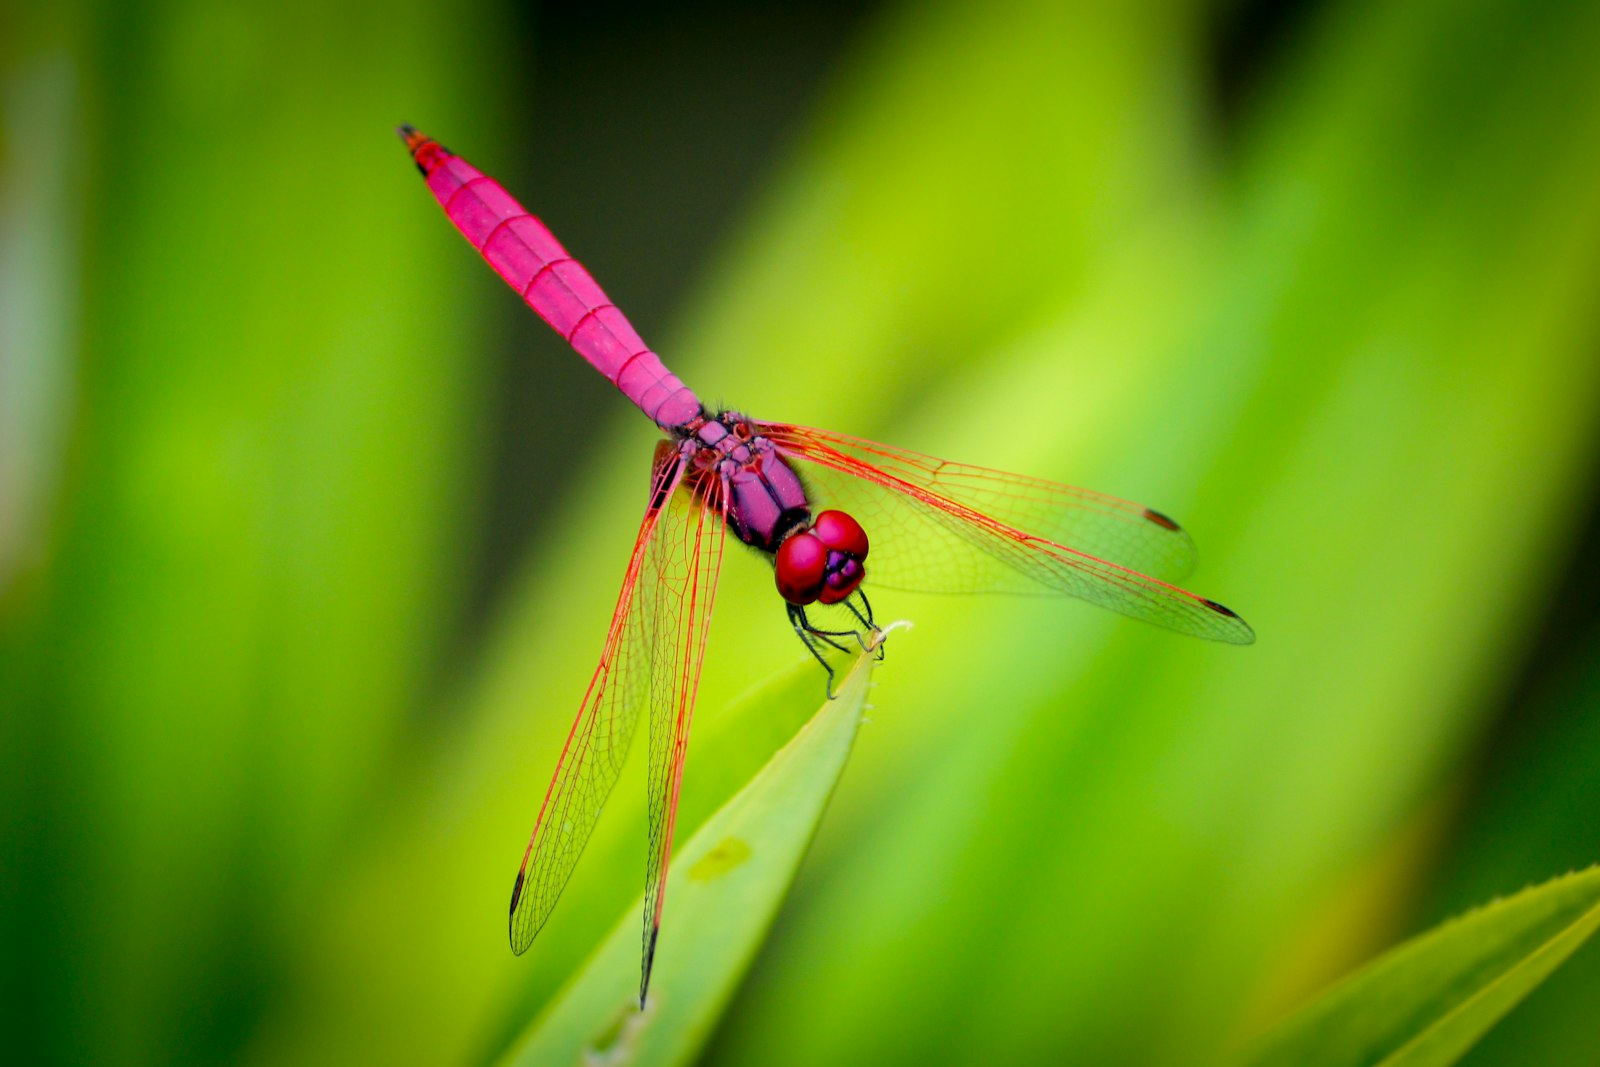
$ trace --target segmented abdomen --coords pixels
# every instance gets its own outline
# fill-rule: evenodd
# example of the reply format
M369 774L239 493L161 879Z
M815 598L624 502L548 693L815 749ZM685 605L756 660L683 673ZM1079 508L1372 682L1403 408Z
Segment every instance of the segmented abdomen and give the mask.
M698 399L644 343L623 314L612 304L584 267L571 257L541 221L522 208L501 185L440 146L420 136L411 148L430 188L454 224L526 303L662 428L672 429L686 424L702 412Z

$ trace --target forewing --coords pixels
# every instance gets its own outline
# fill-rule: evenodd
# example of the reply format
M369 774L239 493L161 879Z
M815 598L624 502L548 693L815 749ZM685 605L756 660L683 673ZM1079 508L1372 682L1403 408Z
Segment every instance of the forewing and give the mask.
M759 430L783 448L819 462L835 457L872 468L882 479L913 486L1042 539L1170 583L1184 580L1195 567L1196 551L1191 538L1173 519L1154 509L1110 495L1037 478L947 460L848 435L785 424L759 423Z
M652 699L653 653L661 638L657 630L663 539L674 536L672 525L663 519L684 475L675 450L659 449L653 469L650 500L630 557L621 592L601 656L565 744L516 877L510 908L510 943L515 954L525 951L543 926L572 873L624 763L640 709Z
M659 580L653 590L652 624L655 634L650 675L650 739L648 793L649 835L643 917L644 924L640 1001L643 1007L665 902L666 881L685 755L724 543L727 498L720 481L707 477L699 491L682 491L669 503L651 547Z
M936 459L868 441L792 425L760 423L758 427L799 470L817 507L836 507L854 515L867 531L871 546L867 567L868 584L912 591L1062 593L1192 636L1245 645L1255 640L1249 625L1224 606L1171 584L1162 578L1186 572L1195 559L1191 542L1173 520L1140 505L1054 483Z

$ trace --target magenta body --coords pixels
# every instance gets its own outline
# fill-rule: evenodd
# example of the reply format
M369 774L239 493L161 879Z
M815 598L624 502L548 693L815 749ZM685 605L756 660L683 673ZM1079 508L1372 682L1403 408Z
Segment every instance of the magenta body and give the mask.
M767 552L775 552L787 535L810 524L810 505L800 479L770 440L758 434L749 418L734 412L724 412L693 427L682 445L687 460L715 471L724 486L728 502L727 522L740 541Z
M460 158L430 140L417 148L414 155L429 187L453 223L509 285L576 350L664 430L680 430L704 414L696 395L664 366L580 263L572 258L539 219L523 209L503 187Z
M759 435L750 419L732 412L711 413L642 340L581 264L572 258L543 224L524 209L501 185L437 143L407 126L399 130L428 186L453 223L509 285L576 350L677 442L681 461L719 478L726 498L728 525L742 542L773 553L786 536L810 523L810 508L802 483L771 441Z

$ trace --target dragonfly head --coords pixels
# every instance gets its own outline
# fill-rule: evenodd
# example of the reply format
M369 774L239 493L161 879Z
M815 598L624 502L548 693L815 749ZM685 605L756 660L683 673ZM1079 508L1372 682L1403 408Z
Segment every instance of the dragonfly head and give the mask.
M802 606L815 602L830 605L844 600L856 590L865 576L864 562L869 548L866 533L855 519L842 511L828 510L820 513L809 527L791 535L780 545L776 557L776 582L780 593L788 603Z

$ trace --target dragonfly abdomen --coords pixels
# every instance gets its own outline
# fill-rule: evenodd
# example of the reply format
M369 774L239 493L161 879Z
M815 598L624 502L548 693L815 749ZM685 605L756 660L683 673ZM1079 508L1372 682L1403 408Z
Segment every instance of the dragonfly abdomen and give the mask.
M429 187L453 223L508 284L581 355L663 429L684 427L703 413L699 399L661 362L579 262L572 258L539 219L524 209L501 185L431 139L404 125L399 130Z

